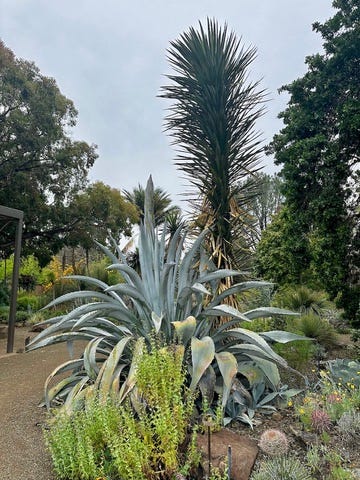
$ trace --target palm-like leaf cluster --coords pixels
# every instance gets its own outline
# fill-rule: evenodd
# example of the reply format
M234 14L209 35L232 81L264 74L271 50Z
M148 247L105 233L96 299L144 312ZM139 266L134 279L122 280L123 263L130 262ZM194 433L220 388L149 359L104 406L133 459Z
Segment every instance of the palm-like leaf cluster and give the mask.
M171 199L169 195L164 190L158 187L153 190L153 205L155 221L155 225L158 226L165 222L168 215L172 215L179 211L178 207L175 206L171 206ZM139 224L144 219L145 201L145 190L142 185L138 184L138 186L131 191L124 190L123 192L126 199L131 203L136 206L139 212L140 220Z
M244 49L233 32L229 33L226 25L221 29L216 21L208 20L206 31L200 23L199 30L192 28L181 36L179 40L172 42L169 51L169 62L176 73L167 76L173 83L163 88L162 97L170 99L174 101L166 120L166 124L180 150L176 163L200 195L196 213L201 213L203 217L202 223L209 225L212 236L211 249L218 268L236 266L246 246L239 241L242 225L252 223L237 201L240 185L240 180L257 170L259 155L262 149L258 133L254 129L255 123L263 111L261 105L264 100L264 93L258 89L258 83L247 82L247 70L255 57L255 48Z
M139 243L140 274L129 266L125 255L117 248L118 257L105 247L101 247L114 263L108 268L119 270L125 282L112 286L92 277L74 276L69 277L86 283L90 289L66 294L51 302L49 306L55 306L64 302L74 302L74 307L68 314L46 320L47 328L28 345L30 350L60 342L69 342L80 339L88 342L81 357L70 361L56 369L46 382L45 399L48 406L56 398L66 398L65 405L70 407L82 400L87 391L97 391L102 397L111 394L117 395L122 399L133 390L137 358L145 348L154 348L154 334L157 338L157 345L170 345L178 341L185 349L184 359L188 363L190 388L195 389L199 384L202 391L213 392L217 376L221 380L223 405L227 402L233 380L238 371L238 364L244 362L253 362L262 370L269 386L276 390L280 380L275 363L286 367L286 362L273 351L267 343L269 339L286 342L299 337L283 332L267 332L261 335L239 327L241 322L250 322L254 318L291 312L274 308L256 309L243 313L223 303L229 296L245 290L270 285L263 282L252 281L239 283L217 296L217 283L226 277L239 275L238 271L222 269L216 270L202 248L205 232L197 238L183 255L183 248L186 236L182 228L178 229L167 246L165 228L159 236L155 228L151 202L152 182L149 180L144 223L140 226ZM220 315L228 317L228 323L213 331L213 319ZM69 376L52 387L50 382L56 374L69 372Z

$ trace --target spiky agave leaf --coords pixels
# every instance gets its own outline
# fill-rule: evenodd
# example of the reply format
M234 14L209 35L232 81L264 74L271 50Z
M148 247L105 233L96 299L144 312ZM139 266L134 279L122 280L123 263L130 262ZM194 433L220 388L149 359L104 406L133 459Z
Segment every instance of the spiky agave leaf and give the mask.
M157 345L168 345L178 341L188 350L184 357L185 361L191 360L188 370L193 373L188 382L193 390L200 384L202 391L207 390L210 397L214 388L213 373L221 377L224 388L224 399L228 398L235 367L235 358L237 363L253 361L262 369L270 387L276 387L279 383L276 365L286 366L286 362L272 350L267 341L289 341L300 338L290 334L275 332L257 334L238 326L257 317L286 314L290 312L272 308L252 310L244 314L222 302L229 296L251 288L268 287L269 283L253 282L240 282L217 296L216 291L218 281L229 276L237 276L242 272L226 269L214 271L214 264L206 256L202 245L206 232L197 237L188 249L183 251L187 231L177 230L167 246L164 230L160 235L154 230L150 235L151 215L141 227L139 254L142 259L140 274L128 265L125 256L120 254L118 259L106 248L113 263L110 268L117 269L123 275L124 283L112 286L91 277L75 276L71 277L95 289L66 294L49 304L54 306L73 301L75 307L67 314L49 319L47 328L36 337L28 346L30 350L60 342L66 342L80 339L88 342L81 357L69 363L64 371L69 373L69 378L47 392L47 405L57 396L64 400L68 395L79 405L87 390L92 393L101 391L103 396L117 394L122 401L134 388L136 383L136 358L144 348L153 348L153 336L157 334ZM220 315L228 317L226 323L214 330L213 319ZM129 338L133 338L136 346L134 351L128 347ZM51 374L47 385L54 378ZM76 387L81 382L81 388Z

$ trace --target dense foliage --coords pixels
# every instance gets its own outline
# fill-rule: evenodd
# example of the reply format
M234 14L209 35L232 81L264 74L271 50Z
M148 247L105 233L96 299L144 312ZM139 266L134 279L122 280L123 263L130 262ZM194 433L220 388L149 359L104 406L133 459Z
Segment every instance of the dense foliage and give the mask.
M142 480L158 478L165 480L174 479L175 475L186 474L199 463L199 455L196 450L195 439L196 431L191 422L195 398L185 386L186 373L183 368L183 348L174 345L168 349L155 349L150 353L144 353L139 360L136 372L138 403L134 411L129 401L122 405L114 398L99 399L95 396L88 396L85 409L70 416L59 414L53 419L46 437L57 478L69 480L81 479L110 478L126 480Z
M310 267L314 276L319 279L326 290L333 298L341 294L342 306L346 307L350 298L357 294L359 303L359 291L351 288L358 282L359 274L358 254L359 250L359 193L357 188L359 159L360 120L359 102L360 98L359 68L360 36L360 9L358 0L336 0L332 3L336 10L335 15L323 24L315 23L312 28L322 35L324 52L306 58L308 70L304 76L281 88L290 95L288 108L280 114L285 126L274 138L269 150L275 154L276 163L282 166L281 175L284 180L283 190L286 198L286 213L283 217L280 240L276 235L275 227L271 228L274 242L267 237L260 255L262 265L261 270L266 276L279 279L280 275L272 270L273 265L267 267L263 254L274 247L285 253L292 271L299 281L304 271ZM282 282L292 280L288 277L283 277ZM270 255L276 257L272 250Z
M69 216L67 206L75 193L82 189L86 184L88 171L97 157L94 146L90 146L84 142L72 140L68 133L68 129L76 124L77 112L72 102L61 94L54 79L43 76L34 64L17 58L4 44L0 44L0 204L24 211L25 221L23 234L24 244L24 252L36 254L44 265L63 243L64 234L73 229L77 219ZM5 254L13 243L13 231L10 226L1 231L0 245Z

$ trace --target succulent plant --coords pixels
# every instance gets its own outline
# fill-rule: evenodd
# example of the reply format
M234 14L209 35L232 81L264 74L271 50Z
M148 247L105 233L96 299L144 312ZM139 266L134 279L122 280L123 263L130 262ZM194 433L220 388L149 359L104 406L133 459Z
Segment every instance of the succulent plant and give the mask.
M297 459L291 456L277 456L261 463L259 470L251 475L251 480L311 480L312 478L310 471Z
M335 359L327 362L328 374L327 374L330 380L337 384L340 383L345 386L349 386L353 385L353 387L360 388L360 361L351 359Z
M360 440L360 412L354 411L350 411L342 414L340 418L337 423L337 429L340 435L347 443L354 442L358 444Z
M323 410L319 409L316 409L312 411L311 416L311 427L318 433L322 433L330 430L331 424L331 420L327 412Z
M287 453L289 448L289 444L288 440L286 436L282 431L275 429L270 429L263 432L260 438L259 442L259 446L262 451L267 454L273 456L283 455Z
M88 342L80 358L73 359L58 367L49 377L45 386L45 402L48 407L55 398L65 401L65 408L73 409L77 402L80 406L88 389L99 391L102 395L115 394L122 400L134 389L134 372L137 358L145 348L150 349L155 334L158 344L169 345L175 342L183 344L189 375L189 387L193 390L199 385L201 391L207 394L211 403L216 384L220 385L223 408L229 397L233 380L242 362L252 361L262 372L270 389L276 390L281 382L277 366L287 367L285 360L273 351L267 340L285 343L292 340L304 338L291 333L275 331L259 334L246 329L240 325L260 317L293 313L279 308L258 308L243 313L225 304L229 296L253 288L267 287L270 283L255 281L243 281L216 295L218 281L228 277L243 277L242 272L230 270L217 270L202 248L205 231L184 251L186 232L181 226L167 244L165 227L160 235L155 228L151 200L152 182L150 178L147 188L144 223L140 226L138 250L140 269L140 274L128 265L126 257L115 244L116 256L109 248L100 246L113 262L109 269L119 270L125 282L112 286L92 277L80 276L68 277L89 285L89 289L66 294L52 301L48 307L71 301L75 306L68 314L48 319L43 324L47 326L28 346L28 351L61 342L71 345L74 340L84 340ZM50 389L50 383L53 377L64 372L69 375ZM212 322L220 316L230 319L215 330Z

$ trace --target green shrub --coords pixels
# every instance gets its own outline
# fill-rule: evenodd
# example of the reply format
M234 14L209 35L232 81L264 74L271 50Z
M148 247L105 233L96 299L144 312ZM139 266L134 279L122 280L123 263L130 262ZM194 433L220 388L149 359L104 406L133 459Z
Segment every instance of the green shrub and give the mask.
M57 414L51 423L49 431L45 431L46 441L52 457L55 473L59 479L76 480L92 480L98 477L120 478L124 480L141 480L159 478L171 480L177 472L186 474L200 461L195 448L194 433L191 442L187 437L191 424L190 420L194 406L194 397L185 387L186 375L182 365L184 351L182 347L173 346L168 348L155 349L149 354L144 352L139 356L136 370L137 387L124 404L119 405L116 400L105 397L89 398L85 404L85 408L70 415Z
M7 287L6 283L2 282L1 284L0 282L0 306L7 305L9 305L10 294L8 286Z
M17 307L18 311L35 311L41 308L41 304L39 296L35 294L30 294L25 292L21 292L18 294L17 301Z
M21 310L16 312L16 322L19 323L23 323L25 326L25 324L31 316L31 312L21 311Z
M285 359L291 367L299 371L305 371L310 361L314 357L315 350L313 342L307 341L296 341L286 344L275 344L273 348L274 348L275 352Z
M108 270L107 267L109 267L111 263L108 258L109 257L104 256L104 258L99 261L95 262L91 262L88 269L88 275L92 277L102 281L109 285L114 285L123 281L122 277L117 270Z
M9 316L9 312L10 308L9 306L0 306L0 323L8 323Z
M251 331L259 333L269 331L275 330L276 328L275 323L276 325L276 320L272 318L257 318L259 319L254 319L252 322L247 325L247 329Z

